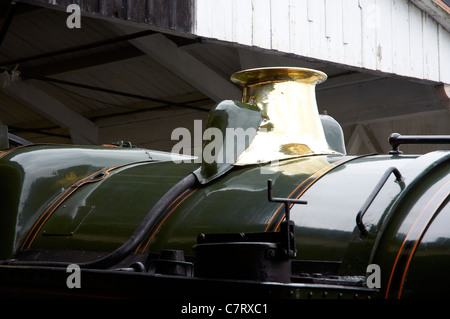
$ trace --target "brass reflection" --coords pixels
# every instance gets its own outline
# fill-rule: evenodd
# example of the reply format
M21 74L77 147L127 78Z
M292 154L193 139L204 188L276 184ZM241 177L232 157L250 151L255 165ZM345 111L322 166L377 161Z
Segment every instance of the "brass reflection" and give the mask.
M232 75L231 80L240 84L243 88L242 102L257 105L262 113L263 120L252 143L239 157L236 165L243 165L268 162L288 158L311 154L336 154L328 146L317 108L315 92L315 85L326 80L327 76L324 72L303 68L273 67L267 68L250 69L238 72Z

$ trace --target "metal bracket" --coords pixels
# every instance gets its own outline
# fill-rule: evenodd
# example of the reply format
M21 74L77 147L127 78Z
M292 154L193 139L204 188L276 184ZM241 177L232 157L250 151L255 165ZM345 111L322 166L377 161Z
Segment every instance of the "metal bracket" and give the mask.
M295 199L285 198L274 198L272 192L272 181L270 178L268 181L268 198L269 202L277 202L284 203L285 209L285 213L286 221L290 221L290 204L307 204L307 201Z
M294 231L295 223L290 220L290 204L307 204L307 201L295 199L283 198L275 198L272 194L272 180L268 179L268 198L269 202L279 202L284 203L286 214L286 220L280 224L280 232L261 232L239 233L227 233L205 234L199 234L197 240L198 244L215 243L234 243L238 242L257 243L278 243L280 249L275 257L283 260L293 258L296 256L296 249Z
M268 181L268 198L269 202L279 202L284 204L285 210L285 221L280 226L280 233L282 233L287 237L285 240L285 246L286 252L289 258L294 258L296 255L294 229L294 222L290 220L290 204L307 204L307 201L303 200L294 199L286 198L277 198L273 197L272 190L272 182L271 178Z

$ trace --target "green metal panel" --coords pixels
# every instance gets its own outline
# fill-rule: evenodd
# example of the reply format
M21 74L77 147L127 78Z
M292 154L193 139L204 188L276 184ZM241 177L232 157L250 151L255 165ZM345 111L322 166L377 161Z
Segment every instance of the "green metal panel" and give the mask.
M204 140L203 145L203 156L214 155L206 161L204 157L201 167L195 171L197 178L201 184L205 184L221 176L231 169L241 153L250 145L262 120L261 110L255 105L228 100L216 105L209 113L207 121L207 128L210 130L218 129L221 133L222 140L216 141L220 147L216 147L213 154L205 153L205 148L212 142L208 139Z
M0 258L9 258L15 253L25 239L29 231L39 217L57 196L66 190L75 183L103 169L140 162L171 161L173 155L162 152L156 152L143 149L131 149L110 147L55 145L32 145L34 146L20 147L0 152L0 200L2 204L2 214L0 214L0 240L2 244L0 248Z
M401 298L427 298L430 296L434 296L438 298L450 298L450 293L447 286L450 281L450 273L449 269L450 261L450 236L448 231L450 223L450 206L448 198L432 221L425 230L421 239L417 246L412 259L408 266L406 279L401 294Z
M449 216L448 196L450 184L449 165L450 151L439 151L420 156L404 155L332 156L306 156L270 164L239 167L231 166L224 173L207 183L186 191L170 204L151 229L136 251L137 255L157 254L166 249L181 249L189 256L193 256L198 234L277 231L285 213L281 204L267 202L267 179L273 180L274 197L300 198L307 201L308 205L293 205L290 218L295 222L295 233L298 253L296 261L320 261L341 263L339 274L345 276L365 276L367 264L379 264L382 271L382 291L389 289L388 297L402 296L406 297L417 296L416 291L425 285L424 278L430 278L433 287L439 286L439 280L449 280L445 271L450 265L448 254L450 241L443 223L447 223ZM74 261L80 260L80 251L87 258L95 258L112 251L127 241L143 218L170 187L198 168L196 163L173 163L171 155L144 150L101 147L29 146L0 153L0 193L2 204L1 224L1 259L14 257L16 252L44 254L50 252L47 256L72 256ZM391 176L371 204L363 219L368 234L364 236L356 224L355 217L385 171L391 167L397 167L405 180L400 184ZM427 274L429 264L434 266L437 272L431 276ZM444 294L444 289L434 288L433 293Z
M445 223L450 213L448 203L450 191L450 175L449 171L450 157L449 152L434 152L416 159L416 166L405 171L406 187L402 194L392 206L390 213L378 235L371 262L379 264L382 271L382 285L387 290L385 297L396 298L418 296L426 297L433 296L437 297L450 296L446 285L439 284L450 280L447 270L450 266L450 260L447 255L450 250L448 238L448 228ZM427 286L426 291L420 288Z
M236 167L226 175L206 187L201 187L171 213L160 228L150 244L148 251L153 252L158 252L163 249L183 249L188 254L193 254L192 247L196 242L197 235L201 233L254 232L260 232L265 230L274 212L280 204L269 203L267 199L267 179L272 178L278 196L288 196L296 186L316 171L331 164L325 156L318 156L293 160L262 166ZM337 159L333 158L331 162Z
M158 252L163 249L182 249L192 255L192 247L196 242L196 236L200 233L252 232L277 231L276 225L282 220L284 211L280 204L267 202L267 180L272 178L276 197L288 197L296 188L309 185L299 198L309 201L307 205L294 205L291 211L291 218L296 224L295 230L297 246L299 253L297 259L312 260L341 260L346 253L347 247L353 239L356 226L355 218L364 201L373 189L384 170L393 164L393 160L400 165L413 161L415 157L370 156L361 158L340 156L314 156L282 162L276 167L272 164L234 170L208 187L201 188L177 208L165 221L153 238L148 250L152 252Z
M86 184L70 196L60 205L56 209L47 221L29 249L52 250L64 250L108 252L114 250L129 238L139 223L155 204L171 187L194 169L194 164L174 164L170 162L158 162L149 164L136 164L113 171L108 177L98 182Z

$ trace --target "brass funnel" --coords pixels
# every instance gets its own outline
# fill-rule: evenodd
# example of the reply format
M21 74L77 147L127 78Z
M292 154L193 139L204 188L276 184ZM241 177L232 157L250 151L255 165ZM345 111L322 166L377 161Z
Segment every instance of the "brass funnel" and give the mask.
M320 119L316 102L315 85L326 80L327 75L322 72L306 68L270 67L245 70L235 73L231 77L232 81L240 84L243 88L242 102L256 105L261 109L263 119L251 144L239 157L235 165L243 165L261 163L306 155L319 154L336 154L330 149L326 140L324 130Z

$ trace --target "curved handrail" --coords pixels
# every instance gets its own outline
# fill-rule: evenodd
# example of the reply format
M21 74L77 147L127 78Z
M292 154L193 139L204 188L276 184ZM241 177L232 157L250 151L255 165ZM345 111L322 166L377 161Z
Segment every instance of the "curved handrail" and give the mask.
M397 182L403 183L403 179L402 175L399 170L395 167L389 167L383 175L380 180L359 211L356 217L356 222L357 226L363 235L367 234L366 228L363 222L363 217L373 201L392 173L394 173Z

